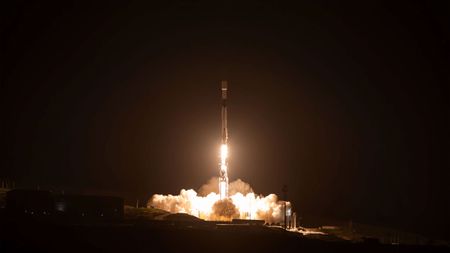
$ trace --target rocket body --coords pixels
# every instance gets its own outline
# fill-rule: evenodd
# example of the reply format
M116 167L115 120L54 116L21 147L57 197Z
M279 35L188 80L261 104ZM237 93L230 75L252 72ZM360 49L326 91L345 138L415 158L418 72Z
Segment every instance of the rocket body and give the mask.
M228 166L228 140L227 117L227 97L228 85L227 81L222 81L221 84L222 103L221 104L221 115L222 125L221 129L222 135L220 155L219 172L220 170L219 177L219 194L221 200L228 198L228 176L227 172Z
M228 140L227 118L227 96L228 86L227 81L223 81L221 82L222 100L221 114L222 124L222 144L227 144Z

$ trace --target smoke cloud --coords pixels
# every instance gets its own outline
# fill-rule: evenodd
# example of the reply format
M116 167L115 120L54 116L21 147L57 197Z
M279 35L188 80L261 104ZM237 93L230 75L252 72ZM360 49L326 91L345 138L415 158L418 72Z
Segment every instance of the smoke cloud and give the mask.
M218 184L219 186L219 178L217 177L212 177L212 178L208 180L208 182L200 187L198 191L201 196L206 196L210 193L214 193L218 194L219 193L219 189Z
M245 182L240 179L237 179L229 184L229 194L231 195L235 195L236 193L240 193L244 195L248 194L253 192L253 190L249 184Z
M230 183L229 183L229 195L233 195L239 192L245 195L249 193L253 192L253 190L249 184L239 179L238 179ZM207 196L208 194L213 192L217 194L219 193L219 187L218 189L219 182L219 178L217 177L212 177L212 178L208 180L208 182L200 187L198 191L200 196Z
M232 201L228 199L223 199L225 200L219 200L214 203L212 207L212 217L210 217L214 220L229 220L235 218L239 218L239 211Z
M275 223L280 222L283 218L283 204L274 193L266 196L256 195L249 184L239 179L229 184L229 199L221 200L218 191L218 177L213 177L206 184L200 187L198 195L196 191L190 189L188 190L182 189L179 195L166 195L156 194L148 201L147 206L157 208L174 213L185 213L207 220L230 220L235 218L246 219L257 219L264 220L268 223Z

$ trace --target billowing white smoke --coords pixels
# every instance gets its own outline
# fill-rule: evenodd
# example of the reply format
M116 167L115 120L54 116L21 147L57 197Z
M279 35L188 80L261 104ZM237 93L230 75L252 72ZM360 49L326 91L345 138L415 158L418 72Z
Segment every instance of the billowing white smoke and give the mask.
M229 184L229 199L221 200L218 191L218 178L214 177L209 180L207 184L203 185L199 190L200 195L195 191L191 189L188 190L182 189L179 195L165 195L155 194L148 202L147 206L162 209L174 213L187 213L206 220L230 220L234 218L247 219L257 219L264 220L268 223L274 223L282 221L283 217L283 203L279 201L276 195L272 194L265 196L255 194L249 184L239 179Z
M253 190L248 183L245 182L240 179L238 179L228 184L230 185L229 186L229 194L230 196L235 194L239 192L245 195L249 193L253 192ZM219 178L217 177L212 177L207 183L200 187L198 191L199 195L203 196L207 196L208 194L213 192L218 194L219 192Z

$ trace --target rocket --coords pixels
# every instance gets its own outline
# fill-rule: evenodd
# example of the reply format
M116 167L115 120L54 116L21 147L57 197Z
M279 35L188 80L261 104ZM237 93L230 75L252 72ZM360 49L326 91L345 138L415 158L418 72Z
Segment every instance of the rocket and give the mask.
M222 125L221 129L222 135L220 155L219 172L219 194L221 200L228 198L228 176L227 172L228 166L228 139L227 116L227 97L228 85L227 81L221 81L221 92L222 96L221 111L221 115Z
M222 144L223 144L227 145L228 139L227 119L227 95L228 85L227 81L223 81L221 82L222 100L221 114L222 124Z

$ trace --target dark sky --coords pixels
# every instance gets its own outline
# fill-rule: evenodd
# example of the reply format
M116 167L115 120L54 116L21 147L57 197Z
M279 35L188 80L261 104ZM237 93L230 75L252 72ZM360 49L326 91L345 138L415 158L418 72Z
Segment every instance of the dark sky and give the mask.
M120 4L81 3L66 1L62 4L19 1L1 5L1 125L2 151L0 177L15 180L19 186L70 190L79 192L94 191L121 195L128 199L149 197L154 193L178 193L181 188L197 188L218 173L218 149L220 141L220 79L227 79L229 83L230 181L239 178L250 183L257 193L280 193L283 183L289 186L289 197L303 216L313 215L387 225L449 238L450 210L449 91L450 71L449 4L405 2L401 3L380 2L320 4L302 3L283 5L268 1L253 1L246 4L190 1L167 4L155 4L124 1Z

